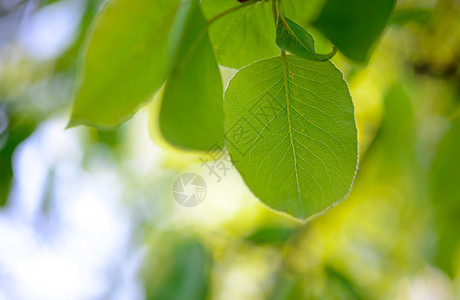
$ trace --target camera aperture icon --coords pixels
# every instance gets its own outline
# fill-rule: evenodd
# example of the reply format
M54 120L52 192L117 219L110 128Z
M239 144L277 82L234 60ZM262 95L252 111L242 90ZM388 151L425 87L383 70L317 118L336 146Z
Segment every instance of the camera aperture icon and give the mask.
M184 173L176 179L173 185L172 192L173 196L177 203L183 206L188 207L194 207L203 202L206 196L207 192L207 187L206 183L203 178L199 175L195 173Z

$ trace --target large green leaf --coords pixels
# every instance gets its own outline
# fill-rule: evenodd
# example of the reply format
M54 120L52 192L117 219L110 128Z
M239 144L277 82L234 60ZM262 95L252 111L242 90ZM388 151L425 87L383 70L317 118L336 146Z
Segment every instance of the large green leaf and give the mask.
M171 71L166 83L160 110L159 123L162 135L171 144L184 149L197 150L207 150L217 143L222 147L223 135L223 89L220 73L207 32L207 23L201 12L198 0L192 0L184 3L173 27L171 40L172 46Z
M383 31L397 0L327 0L318 17L312 24L320 30L335 44L344 55L359 62L366 62L372 48Z
M327 60L333 57L336 52L336 47L330 53L326 54L320 54L316 53L315 48L314 40L310 33L300 26L294 22L280 14L277 24L276 35L276 43L280 49L282 49L310 60L323 61Z
M240 68L260 59L277 55L279 51L274 42L275 38L275 23L273 17L271 5L271 1L260 1L233 12L217 20L211 24L209 29L210 35L219 64L233 68ZM315 8L321 0L304 1L290 0L286 0L282 2L283 11L288 15L291 16L294 21L304 23L315 10ZM221 0L203 0L202 3L203 12L206 18L210 19L225 11L240 5L237 1Z
M347 196L354 179L357 163L357 137L352 100L341 72L330 62L322 62L308 61L296 56L287 56L282 53L281 57L262 60L240 70L230 82L225 93L224 107L225 113L226 141L230 157L248 186L259 199L274 209L286 212L296 217L304 219L312 215L323 211Z
M86 53L81 66L82 73L79 82L71 117L70 125L88 124L103 127L115 126L131 116L141 105L152 97L154 93L163 83L165 74L168 33L181 0L112 0L105 7L92 32L88 37Z

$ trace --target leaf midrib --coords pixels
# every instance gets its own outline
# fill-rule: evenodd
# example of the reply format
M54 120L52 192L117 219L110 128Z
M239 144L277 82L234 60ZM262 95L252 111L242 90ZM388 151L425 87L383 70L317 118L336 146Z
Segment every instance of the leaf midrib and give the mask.
M294 144L294 140L291 120L290 109L290 105L289 96L290 98L289 89L289 80L288 78L289 74L288 65L286 57L286 53L283 49L281 52L281 60L283 71L285 94L287 114L287 118L290 138L291 147L293 152L294 163L294 167L295 173L299 204L302 206L302 200L300 188L299 176L297 166L297 157Z

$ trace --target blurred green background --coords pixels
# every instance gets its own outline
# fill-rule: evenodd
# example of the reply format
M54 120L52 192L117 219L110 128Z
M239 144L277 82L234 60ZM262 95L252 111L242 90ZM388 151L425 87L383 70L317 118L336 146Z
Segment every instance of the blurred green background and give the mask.
M359 133L360 167L350 197L306 224L270 210L252 196L235 169L220 169L217 177L203 163L203 156L180 152L163 145L147 115L156 108L156 101L143 108L130 120L111 132L82 127L65 130L70 110L78 53L89 25L104 1L86 0L0 0L0 299L353 299L460 299L460 2L456 0L399 0L383 36L366 66L354 64L339 54L332 59L344 73L353 96ZM200 174L207 183L207 195L202 203L194 207L182 207L174 201L171 191L175 179L186 171ZM319 51L330 49L324 38L314 31ZM223 69L224 86L235 70Z

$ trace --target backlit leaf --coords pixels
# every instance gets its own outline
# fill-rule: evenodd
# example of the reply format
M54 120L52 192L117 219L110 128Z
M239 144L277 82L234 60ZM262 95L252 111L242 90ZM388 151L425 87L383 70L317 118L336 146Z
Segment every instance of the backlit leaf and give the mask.
M138 109L140 105L151 99L154 93L163 83L165 74L167 45L169 31L179 5L180 0L113 0L107 3L87 40L87 48L82 62L81 73L69 126L84 124L106 127L114 126L127 119Z
M229 83L224 100L226 139L228 151L234 164L253 193L262 201L273 208L303 219L323 211L347 196L354 179L357 163L357 139L352 100L341 72L330 62L317 62L305 60L296 56L287 56L282 53L281 57L262 60L240 70Z
M207 23L201 12L198 0L192 0L184 3L173 27L171 40L172 46L171 71L166 82L159 115L159 124L162 135L169 143L182 149L197 150L207 150L217 143L222 147L223 135L223 89L220 73L207 32Z

